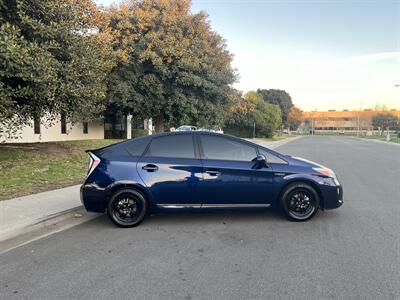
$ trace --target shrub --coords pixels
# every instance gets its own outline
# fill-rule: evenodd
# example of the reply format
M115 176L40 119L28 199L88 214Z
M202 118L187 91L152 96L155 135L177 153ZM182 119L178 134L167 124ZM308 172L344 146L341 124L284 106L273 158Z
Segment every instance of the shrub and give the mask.
M149 131L146 129L132 129L132 138L140 137L141 136L145 136L149 134Z

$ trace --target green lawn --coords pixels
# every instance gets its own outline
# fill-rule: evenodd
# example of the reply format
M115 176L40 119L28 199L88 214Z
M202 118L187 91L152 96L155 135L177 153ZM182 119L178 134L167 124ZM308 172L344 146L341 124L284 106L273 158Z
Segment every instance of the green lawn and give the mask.
M279 135L275 135L269 140L276 141L284 140L284 139L296 137L296 135L292 135L284 134L280 136Z
M386 135L381 136L375 135L371 135L373 136L361 136L361 138L370 139L374 139L379 140L386 141ZM400 143L400 137L393 135L391 135L390 143L391 142L396 143Z
M281 135L275 135L271 138L256 138L256 139L268 141L278 141L290 138L296 137L296 135L292 135L284 134L283 135L279 136Z
M85 140L81 141L53 142L49 143L20 144L0 144L0 200L10 199L15 197L58 188L80 183L84 180L87 170L87 165L88 159L85 150L98 148L121 141L119 140Z

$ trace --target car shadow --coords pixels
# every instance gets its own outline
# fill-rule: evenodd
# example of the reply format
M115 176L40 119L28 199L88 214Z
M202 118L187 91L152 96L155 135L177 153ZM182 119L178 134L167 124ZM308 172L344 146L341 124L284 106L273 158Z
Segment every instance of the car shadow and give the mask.
M168 226L189 225L197 224L201 226L207 224L207 225L218 224L239 224L262 223L260 222L279 224L308 224L316 222L327 222L334 221L341 217L340 211L332 210L319 211L311 220L304 222L291 222L286 219L280 211L273 209L263 211L226 211L220 212L216 211L206 212L173 212L160 214L156 214L148 216L139 227L148 226ZM88 226L105 227L109 228L113 227L117 228L108 218L107 214L104 214L86 223Z
M245 224L257 222L288 222L280 212L275 210L268 210L270 211L256 212L251 211L247 212L240 211L208 212L175 212L151 215L147 217L139 227L146 226L173 226L189 224L197 224L201 225L208 224L234 223L236 224L241 223ZM114 226L108 218L109 217L105 214L88 222L91 226L106 227Z
M192 213L186 212L182 212L163 214L159 214L150 216L145 222L150 223L164 224L165 225L171 224L200 223L209 223L234 222L239 223L241 222L246 223L250 221L272 221L270 220L278 221L283 219L277 211L252 212L225 211L223 212L198 212Z

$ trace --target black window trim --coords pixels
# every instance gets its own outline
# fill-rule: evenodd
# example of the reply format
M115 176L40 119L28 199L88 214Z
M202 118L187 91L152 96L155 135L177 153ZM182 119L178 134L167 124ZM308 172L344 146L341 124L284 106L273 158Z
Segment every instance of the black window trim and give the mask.
M189 132L187 133L174 133L163 135L152 137L151 138L146 147L144 151L140 157L149 158L155 158L166 159L171 158L175 159L194 160L194 159L198 160L200 159L198 151L197 146L195 135L195 134ZM168 137L171 136L175 136L173 135L181 136L185 136L190 135L192 138L192 142L194 149L194 157L192 158L183 157L163 156L146 156L147 153L153 140L160 138Z
M200 155L200 159L203 160L219 161L228 162L244 162L249 163L253 161L236 160L222 159L218 159L206 158L204 154L202 142L201 144L201 136L212 136L219 137L219 138L231 140L240 144L244 144L254 149L257 157L258 154L259 156L258 146L254 144L244 140L230 136L214 134L209 134L199 133L197 134L198 138L199 149Z

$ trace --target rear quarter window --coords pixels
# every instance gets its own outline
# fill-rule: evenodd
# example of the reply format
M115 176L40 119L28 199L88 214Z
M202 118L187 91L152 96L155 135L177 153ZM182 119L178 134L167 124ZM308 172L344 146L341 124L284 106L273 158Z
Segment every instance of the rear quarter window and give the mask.
M125 148L128 152L130 154L133 156L141 156L145 150L150 140L150 138L145 138L147 137L143 138L134 139L126 143Z

